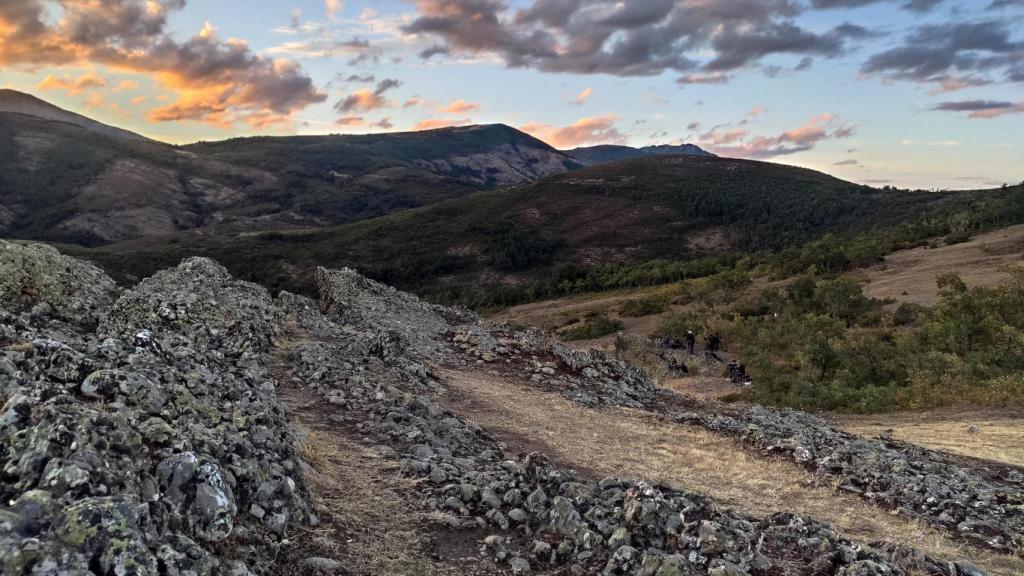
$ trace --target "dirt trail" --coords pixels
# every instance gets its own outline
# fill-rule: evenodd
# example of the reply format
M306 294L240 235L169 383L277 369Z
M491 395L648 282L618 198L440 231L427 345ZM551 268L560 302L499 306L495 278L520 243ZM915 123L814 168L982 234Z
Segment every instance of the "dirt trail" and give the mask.
M575 404L556 394L533 389L527 383L479 372L445 370L444 374L450 390L440 401L455 412L474 421L508 444L511 451L543 451L558 462L594 478L609 476L650 479L670 485L707 494L726 506L761 515L783 511L805 514L831 523L847 536L867 542L882 540L903 542L940 557L967 557L986 567L993 575L1024 575L1024 559L996 555L964 546L917 522L875 507L856 496L840 493L830 486L816 486L813 475L789 461L761 457L714 433L671 423L649 412L620 408L588 409Z
M304 461L304 477L313 504L321 520L319 525L292 539L296 548L283 551L280 569L283 574L307 574L315 572L297 562L307 557L324 557L342 562L340 573L358 575L406 575L410 576L469 575L478 573L480 566L474 545L481 535L464 535L444 529L435 515L424 512L414 493L414 482L402 476L399 464L374 447L322 397L292 377L287 358L289 348L307 337L292 326L276 349L270 367L279 383L278 397L301 436L299 448Z
M867 296L880 299L891 298L899 302L907 302L929 306L935 304L938 299L936 280L942 273L956 272L971 286L994 286L1005 280L1006 274L1000 270L1003 265L1024 262L1024 224L980 235L965 243L935 248L918 248L897 252L886 257L883 264L867 270L864 275L868 281L863 290Z

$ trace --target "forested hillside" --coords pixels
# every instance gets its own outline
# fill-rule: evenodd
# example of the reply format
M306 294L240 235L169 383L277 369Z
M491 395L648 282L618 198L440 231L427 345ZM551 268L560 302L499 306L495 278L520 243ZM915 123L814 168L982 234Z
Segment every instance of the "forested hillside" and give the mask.
M316 263L355 267L376 278L440 300L482 306L505 305L536 298L625 285L651 284L711 274L745 256L775 261L780 268L802 269L812 265L828 270L872 262L899 246L954 230L972 230L1024 218L1018 188L964 194L882 190L859 186L808 170L758 162L714 158L656 157L591 168L520 187L490 192L354 224L317 230L247 234L207 233L127 243L83 254L101 262L121 277L145 275L190 253L214 256L242 277L289 290L311 290L310 273Z

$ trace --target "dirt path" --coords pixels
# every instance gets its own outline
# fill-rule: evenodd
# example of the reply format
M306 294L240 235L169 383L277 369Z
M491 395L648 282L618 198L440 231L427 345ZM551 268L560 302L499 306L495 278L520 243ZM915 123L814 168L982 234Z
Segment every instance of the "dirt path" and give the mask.
M935 248L917 248L894 253L885 258L885 263L865 271L864 275L868 282L863 289L867 296L880 299L891 298L899 302L915 303L928 306L935 304L938 299L936 280L943 273L956 272L971 286L994 286L1005 280L1006 276L1000 269L1003 265L1024 262L1024 225L1019 225L981 235L965 243Z
M279 382L278 397L301 436L299 450L304 462L304 476L312 504L320 518L320 524L293 538L294 549L285 550L279 569L281 574L310 574L315 572L299 563L307 557L323 557L340 561L341 567L332 573L370 576L387 575L417 576L470 575L480 573L475 543L482 535L456 533L442 525L436 515L425 512L414 491L415 482L402 476L398 463L369 442L322 397L291 376L287 359L288 349L306 336L293 328L275 350L270 369Z
M860 435L874 437L890 430L894 438L921 445L932 449L957 455L983 459L1024 467L1024 410L998 410L990 409L958 410L947 409L920 413L898 413L866 416L852 415L832 415L827 418L841 428Z
M867 542L885 540L903 542L940 557L969 557L996 575L1024 574L1024 560L971 549L917 522L877 508L855 496L837 492L832 486L815 486L813 475L789 461L763 458L712 432L670 423L651 413L621 408L585 409L557 395L529 387L526 383L487 374L448 370L443 373L451 389L440 401L455 412L474 421L508 444L512 451L543 451L558 462L594 478L609 476L649 479L712 496L722 505L761 515L783 511L805 514L834 524L844 535Z
M743 389L726 378L711 376L696 375L688 377L668 379L660 383L661 387L672 390L683 395L690 395L700 399L710 399L717 400L727 396L735 395Z

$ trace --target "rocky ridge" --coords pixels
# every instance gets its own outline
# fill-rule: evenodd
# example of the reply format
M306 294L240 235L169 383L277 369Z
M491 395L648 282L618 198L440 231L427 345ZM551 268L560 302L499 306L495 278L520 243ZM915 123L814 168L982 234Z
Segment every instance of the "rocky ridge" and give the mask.
M674 414L676 421L705 427L714 431L738 438L764 452L788 456L818 474L839 484L842 490L857 494L884 507L891 508L952 532L964 540L1005 553L1024 554L1024 474L1013 468L1004 468L996 478L985 478L976 472L951 462L947 456L912 444L889 442L884 439L867 439L834 429L818 417L795 410L771 410L757 405L740 411L717 411L711 403L702 407L704 413L686 412Z
M435 404L431 396L445 385L433 366L470 364L516 371L583 404L654 405L661 394L640 370L604 354L575 352L535 331L487 325L472 313L430 305L347 271L319 270L320 302L283 292L276 300L258 286L233 280L220 265L195 257L118 295L97 269L39 248L0 244L19 263L4 269L0 319L0 370L6 402L0 414L0 496L13 505L0 511L0 554L6 574L216 574L279 573L274 553L302 527L319 521L308 501L295 437L274 392L282 377L323 397L340 429L352 430L390 456L413 479L424 508L435 510L449 527L479 534L481 565L497 571L660 575L837 574L844 576L896 575L917 572L954 576L982 574L977 567L929 557L899 545L864 546L811 519L784 513L761 519L721 508L704 496L642 481L584 478L538 454L512 455L484 430ZM98 280L31 292L17 287L38 275L59 274L91 275ZM267 371L272 364L286 373Z

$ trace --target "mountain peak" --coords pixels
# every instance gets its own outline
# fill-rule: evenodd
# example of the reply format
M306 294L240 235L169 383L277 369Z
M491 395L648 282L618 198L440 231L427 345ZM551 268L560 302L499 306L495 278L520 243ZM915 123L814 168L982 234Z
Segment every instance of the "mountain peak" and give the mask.
M111 137L128 140L149 140L133 132L98 122L82 115L63 109L31 94L9 89L0 89L0 113L10 113L31 116L45 120L62 122L75 125L85 129Z

